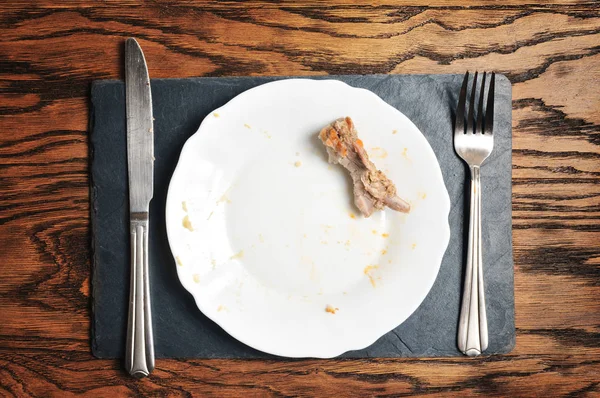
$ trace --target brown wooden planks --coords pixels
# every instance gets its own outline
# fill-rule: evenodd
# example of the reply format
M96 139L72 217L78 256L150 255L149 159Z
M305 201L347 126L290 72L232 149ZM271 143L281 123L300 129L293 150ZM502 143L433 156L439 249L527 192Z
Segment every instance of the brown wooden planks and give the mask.
M350 396L427 394L437 396L481 394L510 395L600 395L600 138L600 7L596 1L550 1L539 4L529 1L379 1L217 2L49 1L5 1L0 8L0 260L0 392L11 396L76 393L94 396L149 394L154 395L195 393L210 396L266 396L331 395ZM462 73L466 70L493 70L506 74L513 83L513 203L517 344L511 355L487 358L315 361L160 360L153 378L138 383L124 375L118 362L94 360L89 350L90 299L90 249L87 124L90 81L97 79L122 77L122 41L131 35L140 39L153 78L222 75L298 75L348 73Z

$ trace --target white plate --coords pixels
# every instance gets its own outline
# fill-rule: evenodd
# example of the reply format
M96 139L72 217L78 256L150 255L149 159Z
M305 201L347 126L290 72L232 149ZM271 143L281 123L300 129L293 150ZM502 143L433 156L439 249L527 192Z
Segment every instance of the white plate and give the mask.
M200 310L238 340L261 351L287 357L334 357L347 351L364 348L401 323L420 305L434 283L450 235L448 221L450 202L435 155L425 138L409 119L370 91L354 88L335 80L290 79L273 82L248 90L205 118L196 134L186 142L170 184L166 208L166 218L168 237L182 285L193 295ZM351 116L373 162L395 182L400 196L412 202L411 214L405 215L387 209L364 219L353 205L350 177L341 166L328 164L325 149L316 136L322 127L342 116ZM338 309L335 314L326 311L327 305Z

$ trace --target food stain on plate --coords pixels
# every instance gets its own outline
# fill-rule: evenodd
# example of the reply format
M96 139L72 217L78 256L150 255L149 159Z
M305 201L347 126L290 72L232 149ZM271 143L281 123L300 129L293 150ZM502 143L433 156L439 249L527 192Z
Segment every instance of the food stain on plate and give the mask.
M182 209L185 210L183 211L187 213L188 211L187 205L186 201L182 201Z
M370 152L373 156L374 157L381 159L385 159L388 155L388 153L384 148L378 147L373 147Z
M311 281L316 282L320 279L319 276L318 272L314 263L314 261L310 260L311 264L311 268L310 275L309 277Z
M221 203L231 203L231 201L228 197L228 195L229 189L227 189L219 199L216 203L217 203L217 205Z
M241 298L241 295L244 284L244 280L240 281L237 287L236 292L235 294L238 300Z
M323 228L325 233L328 234L329 232L333 227L332 225L322 225L322 229Z
M194 230L191 222L188 215L185 215L182 221L182 223L183 227L189 230L189 231L193 231Z
M245 251L241 250L239 252L231 256L230 255L230 260L239 259L243 258L244 254L244 252Z
M215 118L219 118L220 117L219 113L215 112L214 111L213 115Z
M299 167L303 164L302 163L301 161L296 161L294 164L294 166L298 168Z
M183 266L183 262L181 260L179 256L177 256L175 257L177 265L179 266Z
M375 279L372 274L373 271L379 268L377 265L369 265L365 267L363 271L365 275L367 275L369 279L372 286L376 288L376 284Z
M200 283L200 275L198 274L193 274L193 281L196 283Z

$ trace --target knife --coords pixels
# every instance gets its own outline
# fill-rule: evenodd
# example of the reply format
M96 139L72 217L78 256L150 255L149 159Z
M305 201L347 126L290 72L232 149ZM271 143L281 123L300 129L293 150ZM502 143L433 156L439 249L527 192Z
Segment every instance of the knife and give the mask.
M153 196L154 140L153 121L150 82L146 63L142 50L135 39L129 37L125 44L125 75L126 97L128 173L129 181L131 262L130 295L125 365L128 372L133 376L139 378L147 376L153 371L155 362L154 353L149 282L148 234L149 216L149 203Z

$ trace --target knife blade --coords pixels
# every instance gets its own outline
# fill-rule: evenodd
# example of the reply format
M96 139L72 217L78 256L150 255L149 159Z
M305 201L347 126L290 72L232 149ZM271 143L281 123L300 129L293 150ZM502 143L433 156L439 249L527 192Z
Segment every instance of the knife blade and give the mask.
M152 105L150 83L146 62L142 50L135 39L130 38L125 41L125 75L127 131L127 149L130 211L131 271L127 339L125 365L128 372L133 376L138 378L148 376L155 367L149 279L148 232L149 218L149 205L153 195L154 155L154 139Z

